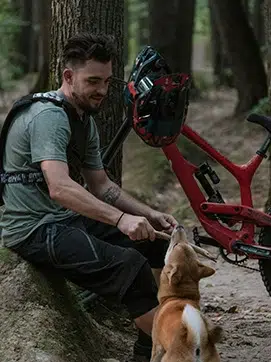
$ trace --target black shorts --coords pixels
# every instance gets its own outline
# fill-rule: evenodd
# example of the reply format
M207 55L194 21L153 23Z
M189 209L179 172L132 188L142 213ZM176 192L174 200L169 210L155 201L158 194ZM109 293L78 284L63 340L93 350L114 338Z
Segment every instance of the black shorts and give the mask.
M144 314L157 305L157 289L150 268L162 268L164 264L164 257L167 249L168 243L162 240L135 242L114 227L80 216L57 223L45 224L38 228L29 238L12 249L25 259L40 267L54 269L67 279L81 287L96 293L106 298L112 298L117 302L125 304L133 318Z

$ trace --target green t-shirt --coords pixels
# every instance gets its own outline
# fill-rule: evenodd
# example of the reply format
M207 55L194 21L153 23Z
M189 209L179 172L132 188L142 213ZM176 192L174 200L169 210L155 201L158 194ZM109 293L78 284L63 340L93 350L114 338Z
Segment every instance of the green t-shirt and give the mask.
M29 108L16 115L8 134L4 157L4 168L6 172L25 171L40 171L40 162L46 160L57 160L67 162L66 149L70 139L71 133L68 117L64 110L50 102L38 102L32 104ZM5 203L4 211L0 225L2 228L2 238L5 247L13 246L20 243L28 237L32 232L42 224L57 221L61 221L76 214L71 210L66 209L51 199L48 193L40 188L38 184L6 184L4 188L3 198ZM86 148L85 163L82 167L93 169L103 169L100 151L99 135L95 121L91 118L88 144ZM50 94L56 94L53 90ZM60 97L61 93L57 92Z

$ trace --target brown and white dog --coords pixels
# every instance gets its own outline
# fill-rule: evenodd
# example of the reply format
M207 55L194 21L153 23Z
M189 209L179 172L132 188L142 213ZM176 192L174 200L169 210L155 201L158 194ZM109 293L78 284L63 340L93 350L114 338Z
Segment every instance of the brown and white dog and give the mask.
M199 283L200 279L210 276L215 273L214 269L201 263L198 259L196 253L187 241L186 234L182 226L178 225L173 231L167 253L165 259L165 265L162 271L160 279L160 285L158 294L159 306L155 315L152 334L153 345L151 362L219 362L220 359L214 344L221 339L222 331L220 327L211 326L201 314L199 302L200 302Z

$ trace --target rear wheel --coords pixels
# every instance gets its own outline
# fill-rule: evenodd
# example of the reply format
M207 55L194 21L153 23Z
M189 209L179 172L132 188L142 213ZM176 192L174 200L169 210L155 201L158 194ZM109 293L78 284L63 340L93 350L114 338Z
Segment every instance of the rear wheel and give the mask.
M271 260L269 259L259 259L259 267L262 279L267 290L270 296L271 296ZM265 246L271 247L271 227L263 227L260 232L258 241L260 245ZM270 214L271 210L268 210L268 214Z

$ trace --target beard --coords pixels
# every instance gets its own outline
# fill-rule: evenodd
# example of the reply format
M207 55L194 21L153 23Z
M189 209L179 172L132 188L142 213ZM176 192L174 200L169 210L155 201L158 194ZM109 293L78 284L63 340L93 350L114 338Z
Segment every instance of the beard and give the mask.
M81 96L76 93L77 92L72 92L72 95L75 102L78 107L86 114L90 116L95 115L99 113L102 107L102 103L96 106L92 106L90 105L88 100L84 101Z

